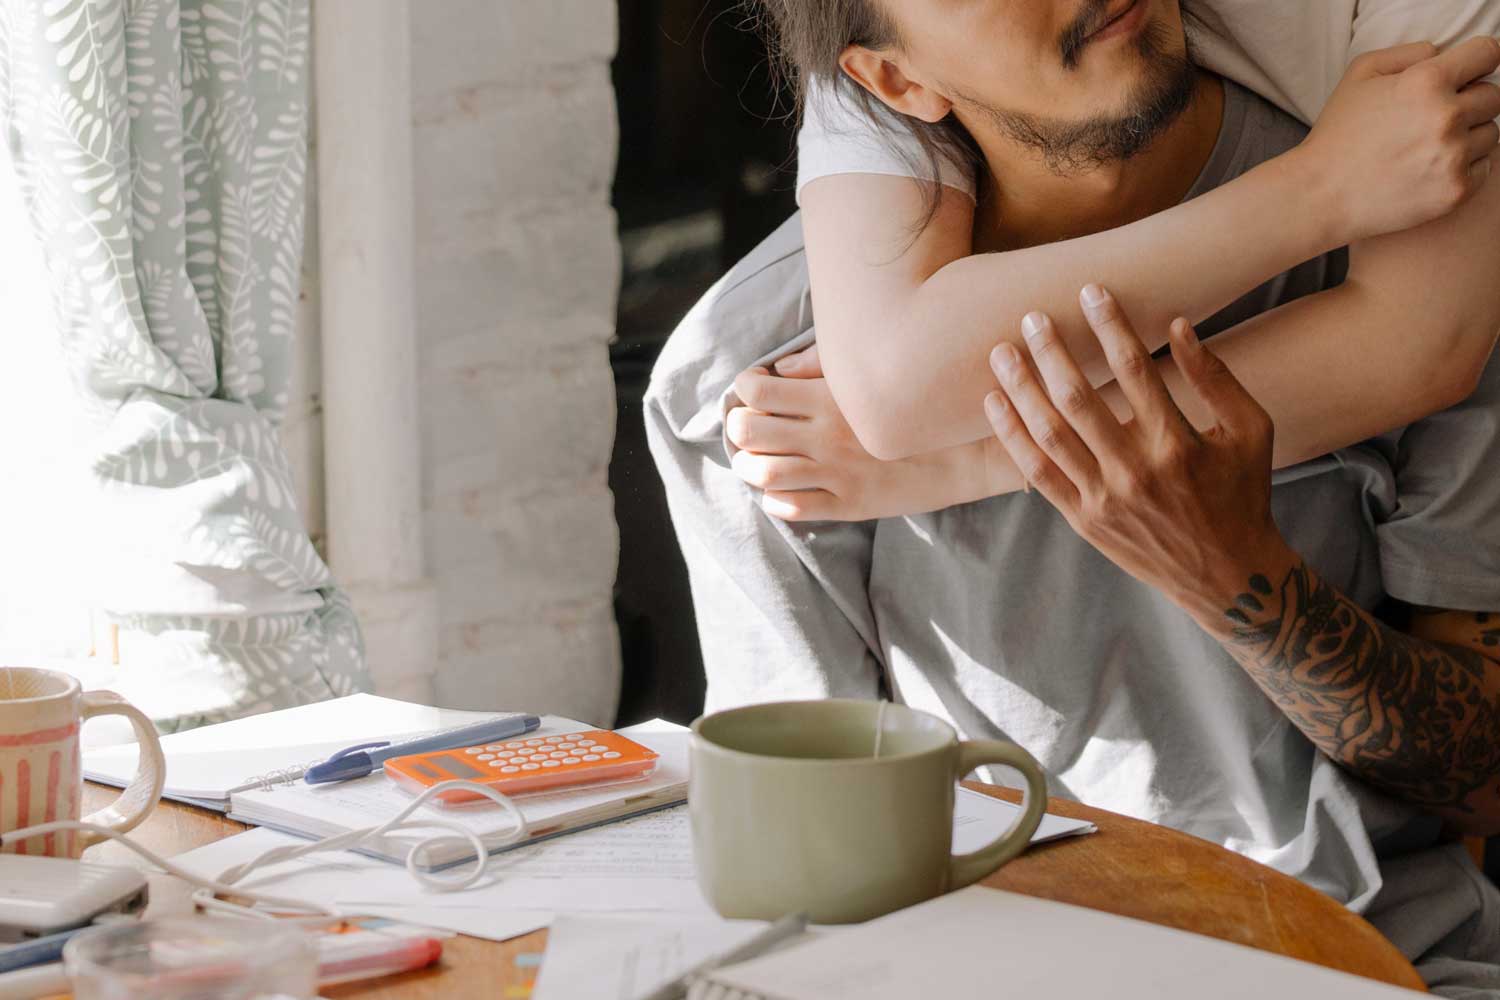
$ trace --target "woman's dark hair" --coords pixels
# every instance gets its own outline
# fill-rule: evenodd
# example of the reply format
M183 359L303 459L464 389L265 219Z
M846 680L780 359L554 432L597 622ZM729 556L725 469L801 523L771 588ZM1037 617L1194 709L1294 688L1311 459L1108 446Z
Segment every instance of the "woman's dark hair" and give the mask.
M780 75L789 82L795 96L799 121L805 107L810 81L817 78L832 98L858 111L878 131L893 139L895 130L902 129L917 141L918 161L908 163L914 174L938 178L940 163L946 159L970 170L976 169L981 160L975 141L952 114L935 124L892 112L862 87L850 80L839 66L839 57L851 43L877 50L900 45L898 29L878 0L746 0L753 21L759 24ZM923 213L913 230L919 234L932 220L938 205L938 186L924 184ZM909 160L913 155L908 144L892 144L893 150Z

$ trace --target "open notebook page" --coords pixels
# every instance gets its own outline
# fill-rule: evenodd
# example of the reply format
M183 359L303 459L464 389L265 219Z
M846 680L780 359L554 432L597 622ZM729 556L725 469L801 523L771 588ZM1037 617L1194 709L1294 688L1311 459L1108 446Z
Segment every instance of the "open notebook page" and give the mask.
M161 741L168 762L164 795L170 798L195 800L196 804L223 809L231 790L267 774L321 760L350 745L376 740L406 741L433 731L467 724L506 713L437 708L362 693L164 736ZM122 786L132 777L139 756L135 743L84 751L83 775L90 780ZM572 720L555 719L566 727L587 728Z

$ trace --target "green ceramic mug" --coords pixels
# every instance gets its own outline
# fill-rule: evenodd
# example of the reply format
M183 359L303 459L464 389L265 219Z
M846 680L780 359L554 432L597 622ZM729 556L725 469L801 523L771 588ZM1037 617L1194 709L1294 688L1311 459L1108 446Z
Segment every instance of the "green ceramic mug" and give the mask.
M708 901L725 917L769 920L804 911L815 923L846 923L870 919L977 881L1023 851L1043 816L1047 798L1044 774L1035 760L1017 745L998 741L960 741L951 725L930 714L893 703L832 699L755 705L700 717L693 725L689 806L698 879ZM1027 785L1021 815L1010 828L985 847L966 855L951 855L955 784L978 766L1006 764L1023 774Z

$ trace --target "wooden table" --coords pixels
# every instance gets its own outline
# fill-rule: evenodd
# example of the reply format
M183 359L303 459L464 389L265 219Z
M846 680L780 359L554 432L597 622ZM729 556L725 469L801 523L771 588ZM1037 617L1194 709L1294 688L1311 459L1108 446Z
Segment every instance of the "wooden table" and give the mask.
M1084 906L1231 941L1421 991L1423 983L1407 960L1365 920L1300 882L1197 837L1056 798L1049 803L1051 813L1092 821L1100 832L1033 848L983 882L993 887ZM542 952L547 931L539 931L501 943L460 936L446 942L442 964L425 971L327 990L326 997L371 1000L461 1000L504 997L525 979L514 963L517 954ZM143 843L168 857L245 829L217 814L166 801L136 833ZM153 875L151 914L180 912L189 906L186 889L178 880ZM138 864L139 858L115 844L103 844L88 852L91 860ZM86 784L83 810L96 809L117 792ZM969 787L1015 801L1019 793L968 782Z

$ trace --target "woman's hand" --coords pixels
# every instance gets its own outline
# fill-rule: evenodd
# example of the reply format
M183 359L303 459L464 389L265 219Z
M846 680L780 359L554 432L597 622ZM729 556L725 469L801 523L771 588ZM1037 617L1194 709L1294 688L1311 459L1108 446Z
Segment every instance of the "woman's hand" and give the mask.
M1500 40L1477 36L1440 53L1432 43L1416 43L1367 53L1353 61L1297 155L1324 181L1336 214L1335 228L1339 244L1411 228L1448 214L1490 178L1489 154L1500 141L1500 87L1479 80L1500 68Z
M1013 488L1014 473L993 442L983 442L893 462L878 461L863 449L828 390L815 345L775 363L775 374L764 368L749 369L736 379L735 392L742 404L728 411L725 432L739 450L732 459L732 468L743 481L763 491L762 505L767 514L788 521L858 521L919 513L979 499Z

